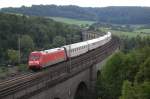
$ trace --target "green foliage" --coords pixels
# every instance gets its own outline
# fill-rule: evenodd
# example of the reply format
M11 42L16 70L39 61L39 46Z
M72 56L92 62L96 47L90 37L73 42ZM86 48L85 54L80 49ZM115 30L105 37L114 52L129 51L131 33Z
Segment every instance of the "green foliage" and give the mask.
M15 53L14 51L17 51L19 46L19 40L20 38L21 56L21 62L23 63L27 63L28 56L31 51L36 50L41 50L53 48L57 46L62 46L67 42L67 44L72 43L78 41L76 40L80 41L82 40L77 37L81 38L81 33L79 27L76 27L71 25L63 24L65 23L56 22L48 18L36 17L32 17L21 15L8 14L0 13L0 56L0 60L1 64L8 64L7 60L8 60L7 58L9 58L9 60L12 64L15 64L16 63L16 59L14 56L12 59L12 55L9 55L9 57L8 56L8 51L9 49L14 50L11 52ZM70 38L67 38L67 35L70 35ZM71 42L68 42L71 38L72 39ZM9 54L10 54L12 54L10 52L9 50ZM17 58L17 54L15 54L16 56Z
M104 96L102 95L103 98L108 99L116 99L117 96L120 96L121 92L122 84L124 80L130 78L132 81L133 77L131 75L132 72L128 71L133 68L134 71L134 67L131 67L133 66L128 64L135 59L132 58L132 55L126 55L123 53L120 52L116 54L112 56L110 60L108 60L108 61L104 67L102 71L101 79L102 83L101 86L104 86L105 93L104 93L105 95Z
M144 81L149 81L150 83L150 57L148 57L140 67L140 69L136 76L136 82L140 83ZM149 51L150 51L150 50L149 49ZM150 55L150 54L149 53L149 55Z
M8 49L8 51L7 51L9 63L14 64L18 63L19 53L18 51L14 50Z
M8 68L3 66L0 66L0 79L4 79L6 76L8 72Z
M66 44L66 42L65 38L60 36L56 36L53 40L53 46L55 47L59 47Z
M132 85L132 83L128 81L125 81L123 85L122 93L122 97L121 95L120 99L150 99L150 93L149 95L150 91L150 82L145 82L141 84L136 84Z
M122 36L120 40L121 42L121 49L123 52L127 52L133 49L138 48L143 48L145 46L150 46L150 36L145 37L147 36L144 37L138 36L132 38L126 37L128 36L123 36L123 38Z
M135 79L132 83L133 83L132 85L131 82L127 81L124 81L123 87L122 90L122 97L121 95L120 99L150 99L150 93L149 95L150 91L150 53L149 55L140 66L139 70L136 74Z
M32 39L29 35L22 35L20 41L21 49L23 50L28 49L32 50L34 47L34 43Z
M22 35L20 39L20 45L21 51L20 49L21 53L21 60L22 62L26 62L28 58L29 53L34 49L34 43L32 39L29 35Z
M20 72L24 72L28 70L27 65L28 64L20 64L18 65L18 69Z
M8 68L3 66L0 66L0 73L3 73L8 71Z
M130 51L127 53L119 52L114 55L108 60L106 64L102 70L102 73L98 80L97 84L98 92L98 96L102 98L103 99L115 99L121 96L120 99L149 99L149 95L148 92L150 92L149 88L150 78L150 47L147 47L147 44L145 47ZM122 92L122 96L121 94Z
M72 41L75 43L80 42L81 38L79 35L73 35ZM71 39L71 38L70 37L70 39Z
M121 99L137 99L135 95L134 97L135 93L135 91L132 87L132 83L127 80L126 82L125 80L123 86L122 91L123 89L122 93L122 97L119 98Z

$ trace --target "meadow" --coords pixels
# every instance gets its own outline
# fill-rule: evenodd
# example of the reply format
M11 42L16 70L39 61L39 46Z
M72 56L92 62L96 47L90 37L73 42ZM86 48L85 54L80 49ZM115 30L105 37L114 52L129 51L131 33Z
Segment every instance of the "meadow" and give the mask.
M91 25L96 22L92 21L90 21L80 20L68 18L58 17L49 17L52 19L56 21L65 23L70 24L74 24L80 26L84 25L82 26Z
M123 36L134 37L138 36L138 35L143 37L146 36L150 36L150 29L144 29L136 28L132 31L131 32L127 31L115 30L108 28L100 28L101 30L106 32L109 31L113 34L119 36Z

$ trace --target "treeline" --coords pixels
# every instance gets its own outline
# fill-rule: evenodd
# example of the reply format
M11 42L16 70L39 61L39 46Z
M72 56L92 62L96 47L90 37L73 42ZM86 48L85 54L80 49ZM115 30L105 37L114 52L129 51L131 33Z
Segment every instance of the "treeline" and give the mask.
M150 22L150 8L148 7L109 7L97 8L85 7L71 6L73 5L68 6L64 6L48 5L34 5L30 7L21 6L23 7L17 8L3 8L2 7L1 12L18 13L29 15L42 16L64 17L71 18L79 19L84 20L90 20L103 22L108 23L125 24L149 24Z
M23 62L27 63L28 56L31 51L36 50L40 50L49 49L55 47L59 47L66 44L77 42L81 41L81 32L79 27L75 26L68 25L63 23L56 22L47 18L37 17L32 17L21 15L6 14L0 13L0 63L3 64L14 64L18 63L19 51L18 53L19 46L20 44L21 54L21 62Z
M137 38L132 39L134 38L126 38L125 37L124 42L129 42L125 44L124 47L121 47L121 51L113 55L108 61L102 70L101 74L98 79L97 85L98 99L150 99L150 55L150 37L143 38L139 37L135 37Z

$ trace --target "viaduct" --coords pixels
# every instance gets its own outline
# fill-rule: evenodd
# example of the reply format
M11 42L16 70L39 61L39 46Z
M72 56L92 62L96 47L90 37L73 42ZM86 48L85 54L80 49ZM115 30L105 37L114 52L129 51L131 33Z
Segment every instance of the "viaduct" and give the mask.
M98 74L99 75L101 67L101 63L118 48L118 41L114 36L111 41L104 45L98 48L78 57L74 58L69 61L63 62L55 65L50 68L47 69L34 74L30 75L27 77L14 81L14 83L9 83L4 86L0 86L0 99L95 99L95 87ZM89 34L88 37L90 37Z

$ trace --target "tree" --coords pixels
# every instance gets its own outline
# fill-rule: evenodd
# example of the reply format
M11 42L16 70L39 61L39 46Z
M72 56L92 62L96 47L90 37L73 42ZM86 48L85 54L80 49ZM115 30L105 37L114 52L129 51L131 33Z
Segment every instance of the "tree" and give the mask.
M136 76L135 79L137 83L140 83L144 81L150 81L150 57L145 60L145 61L140 67L139 71Z
M99 93L104 93L100 96L104 98L101 99L116 99L121 93L122 84L124 79L125 79L126 75L125 71L126 72L124 69L125 69L124 58L125 57L124 53L119 52L119 53L114 54L107 62L103 69L102 70L102 74L100 78L102 79L100 79L101 83L101 87L99 87L103 89L102 90L103 90L105 91ZM98 89L100 90L101 90L101 89Z
M29 35L23 35L20 40L21 52L20 50L21 54L22 58L21 56L21 62L26 62L28 58L29 54L33 49L34 47L34 43L32 39Z
M150 92L148 84L150 83L150 47L146 47L142 48L139 48L135 50L133 50L125 54L120 52L115 54L107 61L106 65L102 68L102 72L101 76L98 80L98 93L102 98L103 99L115 99L119 97L121 95L121 98L119 99L149 99L149 94L146 94ZM122 92L122 96L121 93L121 91Z
M20 45L22 50L27 50L28 49L32 50L34 47L34 43L32 39L29 35L22 35L20 41L21 45Z
M150 99L150 93L149 95L150 91L150 82L146 82L145 80L142 84L134 84L136 83L132 84L132 83L128 81L124 81L123 87L122 90L122 97L121 95L120 99Z
M135 96L135 92L133 86L132 88L132 83L127 80L125 81L124 81L122 89L122 97L121 95L120 99L137 99Z
M18 64L19 52L17 50L9 49L8 48L7 52L9 63L15 65L17 62Z
M134 75L130 74L131 75L135 78L131 81L133 82L125 81L124 82L122 90L122 94L120 98L121 99L150 99L150 93L149 95L150 91L150 56L149 49L150 51L149 47L145 47L141 49L138 49L137 51L133 51L137 53L134 55L134 59L137 59L132 61L131 60L130 64L134 63L134 61L138 61L136 62L135 62L137 66L133 69L128 69L131 71L129 72L134 72Z
M72 39L74 43L76 43L80 41L81 39L79 35L74 35Z
M53 40L53 45L54 47L58 47L62 46L66 44L66 41L64 37L60 36L56 36Z

